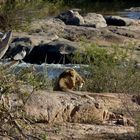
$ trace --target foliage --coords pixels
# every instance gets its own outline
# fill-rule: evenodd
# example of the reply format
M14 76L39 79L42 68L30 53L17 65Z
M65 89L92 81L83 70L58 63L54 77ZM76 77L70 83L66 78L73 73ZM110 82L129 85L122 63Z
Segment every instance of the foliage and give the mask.
M17 91L19 90L18 87L20 83L21 82L17 80L15 75L10 74L8 70L6 69L5 71L5 68L1 67L0 68L0 90L1 96L3 94L7 94L19 92Z
M81 55L78 51L75 55L74 60L75 61L82 63L90 65L89 66L86 70L89 74L86 75L86 80L87 78L86 85L85 90L96 92L103 92L132 93L138 93L140 89L140 75L139 70L135 68L136 64L135 65L136 62L132 60L133 49L123 49L117 46L112 46L112 49L107 50L106 48L100 47L94 44L92 44L85 47L87 49L84 51L84 55Z
M24 82L25 85L29 85L31 86L36 90L40 89L44 89L51 90L52 88L52 82L49 78L48 80L47 73L47 69L46 71L45 67L43 72L38 72L32 67L30 68L23 68L17 75L17 79L18 79Z
M28 31L29 26L30 22L36 18L36 20L42 18L46 18L48 15L53 14L54 14L60 10L61 10L61 5L62 5L61 1L55 3L47 1L48 2L42 1L44 0L39 0L29 1L29 2L17 0L18 1L9 0L4 3L5 4L0 5L0 29L4 31L11 30Z

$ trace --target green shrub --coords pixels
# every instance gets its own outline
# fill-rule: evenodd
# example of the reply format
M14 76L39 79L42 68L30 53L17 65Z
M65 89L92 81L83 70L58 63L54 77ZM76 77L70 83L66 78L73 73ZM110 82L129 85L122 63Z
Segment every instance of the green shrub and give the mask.
M96 92L115 92L119 93L123 92L130 93L138 93L140 89L140 75L139 71L135 67L135 62L132 58L133 49L123 49L118 46L111 46L113 47L109 49L101 47L100 47L94 44L90 44L90 45L84 47L86 48L83 53L82 56L80 52L75 53L75 55L73 59L73 61L77 63L88 64L89 66L86 70L89 74L86 75L87 83L84 90L86 90Z
M28 68L24 68L21 70L20 71L17 75L17 79L18 79L24 82L24 85L28 85L32 86L35 90L42 89L52 90L54 88L52 88L53 86L52 85L53 81L52 80L48 78L47 73L47 69L46 71L45 67L43 72L38 72L32 67Z
M17 80L16 76L10 73L8 69L5 69L5 68L1 66L0 69L0 93L1 95L4 94L17 93L19 90L19 86L21 83L21 81Z
M63 5L62 1L54 2L45 1L41 0L25 1L17 0L15 1L11 0L7 0L4 4L0 5L0 29L4 31L11 30L24 31L28 31L30 23L35 19L37 20L42 18L46 18L49 15L53 15L57 13L62 9L62 5Z

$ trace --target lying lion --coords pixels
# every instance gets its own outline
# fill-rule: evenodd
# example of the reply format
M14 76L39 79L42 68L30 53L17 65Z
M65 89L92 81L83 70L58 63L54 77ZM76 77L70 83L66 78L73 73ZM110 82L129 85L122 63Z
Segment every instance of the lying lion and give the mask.
M84 97L85 97L94 101L96 100L92 97L88 95L82 94L78 93L80 92L72 91L78 88L81 89L85 83L85 81L74 69L70 68L71 69L68 69L61 73L59 77L55 86L54 90L67 92L72 93L79 96Z

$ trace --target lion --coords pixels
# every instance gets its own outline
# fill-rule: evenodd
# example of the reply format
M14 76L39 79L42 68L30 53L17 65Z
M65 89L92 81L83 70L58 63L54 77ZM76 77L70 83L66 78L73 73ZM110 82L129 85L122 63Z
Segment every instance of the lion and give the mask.
M70 93L74 94L81 97L85 97L93 101L97 104L98 104L96 100L95 102L95 99L89 95L85 94L82 94L78 92L74 91L74 89L75 91L78 87L80 91L81 87L82 88L85 83L85 80L79 75L77 71L72 68L68 69L61 73L59 77L58 78L57 82L54 88L54 90L67 92Z
M55 90L66 91L64 92L68 91L71 91L77 88L81 89L83 86L85 82L85 81L74 69L70 68L71 69L68 69L61 73L58 79L57 84L55 88Z

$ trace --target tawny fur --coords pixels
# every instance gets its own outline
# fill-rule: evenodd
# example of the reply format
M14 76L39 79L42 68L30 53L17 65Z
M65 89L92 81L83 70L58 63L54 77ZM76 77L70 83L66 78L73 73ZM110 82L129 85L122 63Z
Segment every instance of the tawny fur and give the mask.
M60 74L59 78L58 79L57 84L55 88L55 90L65 91L69 91L73 90L78 87L82 87L82 86L85 82L83 78L73 69L69 69Z

